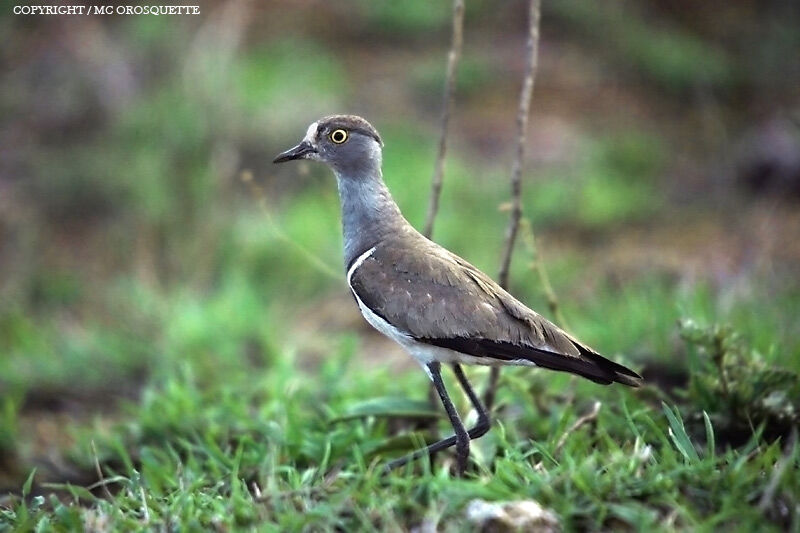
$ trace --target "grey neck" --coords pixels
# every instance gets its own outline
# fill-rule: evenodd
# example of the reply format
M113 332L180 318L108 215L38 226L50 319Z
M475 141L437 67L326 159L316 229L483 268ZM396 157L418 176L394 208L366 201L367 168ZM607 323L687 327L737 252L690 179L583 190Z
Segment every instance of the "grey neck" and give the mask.
M336 173L342 213L344 245L344 257L346 269L350 266L356 258L394 232L404 232L409 225L399 210L383 180L379 168L359 177L353 177Z

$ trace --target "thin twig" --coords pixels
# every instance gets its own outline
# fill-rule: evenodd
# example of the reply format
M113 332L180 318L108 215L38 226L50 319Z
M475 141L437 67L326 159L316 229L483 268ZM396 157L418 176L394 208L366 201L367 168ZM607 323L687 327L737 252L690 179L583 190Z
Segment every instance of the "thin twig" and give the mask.
M586 414L577 419L575 423L560 437L555 449L555 454L558 454L565 444L570 435L588 423L593 422L597 419L602 403L597 400L593 405L592 409Z
M516 123L517 127L517 148L512 168L511 181L511 189L512 203L508 226L506 231L504 252L502 258L498 279L501 286L507 289L509 278L509 271L520 220L522 215L521 194L521 177L524 160L530 103L537 67L540 16L541 10L541 0L530 0L529 9L529 23L526 50L527 61L524 80L520 94ZM487 409L491 409L494 402L496 388L499 377L499 367L492 367L490 374L489 382L485 395L485 404Z
M537 64L540 9L540 0L530 0L530 21L528 39L526 48L528 61L524 81L519 100L519 106L516 120L517 128L517 144L515 157L513 161L511 180L511 209L508 227L506 231L504 252L498 277L501 286L507 288L509 280L509 271L520 220L522 215L521 194L521 176L524 160L530 104Z
M272 229L275 236L286 245L294 250L319 272L333 279L340 280L340 275L320 258L288 236L278 225L274 220L271 212L267 204L265 190L257 183L256 183L251 172L246 170L242 172L240 178L244 182L250 187L251 192L256 198L266 218L268 224Z
M432 237L435 220L438 212L444 174L444 168L447 145L447 137L449 126L451 110L454 104L456 87L456 74L461 55L463 42L464 0L454 0L452 18L452 33L451 48L448 54L441 120L441 127L437 158L435 164L428 209L423 233L428 239ZM428 392L428 398L431 405L438 405L438 394L432 382Z
M531 255L531 269L536 272L540 280L550 313L560 327L568 331L571 331L562 312L559 301L550 281L545 265L537 245L535 236L532 225L527 217L523 217L520 222L523 242Z
M105 478L100 465L96 447L94 440L91 440L90 442L93 455L95 469L98 476L98 483L101 485L108 500L112 500L113 496L107 486Z
M444 168L447 145L447 136L449 127L450 113L455 99L456 81L456 72L461 55L463 40L464 0L453 0L452 39L451 48L448 55L446 79L444 92L438 153L433 174L430 199L423 233L428 239L432 236L435 220L438 210L444 174Z

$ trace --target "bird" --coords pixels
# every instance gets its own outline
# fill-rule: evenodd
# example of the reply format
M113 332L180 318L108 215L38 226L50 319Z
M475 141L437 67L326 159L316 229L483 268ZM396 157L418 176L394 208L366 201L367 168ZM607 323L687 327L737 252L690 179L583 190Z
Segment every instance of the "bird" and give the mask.
M433 384L454 430L454 435L388 463L387 471L455 445L456 474L463 477L468 465L470 441L486 434L490 428L489 414L467 379L461 365L523 365L573 373L603 385L618 383L633 387L639 387L643 379L636 372L603 356L525 305L472 264L422 235L404 217L383 180L382 169L383 142L379 132L366 120L356 115L331 115L312 122L300 143L274 157L274 164L303 159L324 162L335 174L341 207L345 277L348 286L362 315L371 326L398 344L420 364ZM449 365L478 415L475 427L466 429L442 380L442 365Z

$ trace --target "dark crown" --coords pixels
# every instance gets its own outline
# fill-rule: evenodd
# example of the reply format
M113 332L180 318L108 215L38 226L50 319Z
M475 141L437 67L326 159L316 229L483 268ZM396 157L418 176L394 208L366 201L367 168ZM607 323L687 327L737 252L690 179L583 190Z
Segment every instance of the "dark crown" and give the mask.
M361 117L354 115L333 115L322 118L318 122L318 132L331 131L340 128L353 132L357 132L369 136L376 140L379 144L383 145L382 139L377 131L371 124Z

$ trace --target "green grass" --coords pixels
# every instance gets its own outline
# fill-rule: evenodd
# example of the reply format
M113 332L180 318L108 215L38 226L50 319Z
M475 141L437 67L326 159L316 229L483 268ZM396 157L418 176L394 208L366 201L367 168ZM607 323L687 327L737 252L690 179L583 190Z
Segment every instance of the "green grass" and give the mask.
M466 480L452 479L443 466L444 456L430 469L424 466L380 477L381 458L367 452L384 445L391 435L383 418L370 417L341 422L330 421L377 391L390 396L422 396L425 381L420 372L399 377L381 369L361 371L354 343L340 341L316 372L305 371L289 353L256 370L234 354L218 357L219 369L185 360L147 386L140 401L128 409L124 421L100 438L90 428L79 431L73 459L88 469L93 461L90 440L96 440L110 497L97 487L93 492L77 487L39 485L34 475L33 492L0 513L7 526L20 530L73 528L92 523L123 529L142 527L237 528L267 524L280 530L347 528L410 528L427 519L450 531L465 528L464 506L471 499L510 500L530 497L555 510L566 528L663 527L668 522L677 527L709 529L723 527L780 529L778 523L766 521L757 504L782 453L780 443L761 442L756 436L737 449L713 443L711 426L700 444L686 433L678 412L651 399L652 393L600 387L528 371L510 370L500 398L504 407L491 435L476 443L476 460ZM557 447L564 433L595 398L603 403L596 425L582 426ZM778 500L800 491L796 475L790 471L777 483ZM61 499L33 497L58 489ZM789 461L798 461L797 447L789 451ZM561 396L564 391L575 391L571 400Z
M418 441L401 437L415 428L418 415L404 411L404 399L423 399L427 384L422 372L397 373L361 361L381 355L366 353L350 333L330 337L325 358L312 364L297 357L296 341L284 331L287 318L235 276L204 297L184 290L165 296L124 285L117 289L138 300L131 311L149 309L151 329L140 332L138 344L152 350L149 375L139 400L127 403L109 422L75 424L70 430L76 443L63 453L76 468L91 473L98 459L108 489L61 485L51 474L35 473L29 494L4 500L0 521L13 530L74 529L100 523L116 529L180 526L187 529L269 527L284 530L346 528L411 528L429 520L450 531L468 527L463 509L471 499L508 500L531 498L556 511L565 528L763 528L779 530L797 515L781 516L780 508L798 500L800 481L791 466L776 482L773 499L762 509L757 508L784 452L790 464L798 464L797 448L784 450L785 440L766 440L756 418L734 444L711 423L729 411L727 405L700 401L720 375L703 366L695 368L703 378L685 393L667 397L656 388L602 387L568 376L523 369L505 370L499 412L492 432L475 444L471 472L464 481L449 477L445 453L430 468L423 464L381 478L380 465L389 457L411 450ZM576 329L610 350L628 350L646 338L654 351L669 350L669 337L678 333L671 317L681 313L669 290L652 281L630 286L623 297L602 289L584 315L570 306L566 310ZM20 370L17 386L35 388L63 371L63 378L90 386L97 372L121 375L93 345L111 352L137 343L118 342L97 332L75 347L28 362L41 370L58 361L49 374ZM19 435L18 402L6 402L0 435L7 453L27 455ZM705 312L722 319L709 290L700 290L680 306L700 316ZM569 434L559 447L565 433L595 400L603 403L597 421ZM25 354L33 353L23 324L7 322ZM687 333L693 353L702 354L708 345L701 329ZM746 349L738 349L739 365L762 364ZM646 316L651 301L664 308L661 315ZM380 412L406 413L389 422ZM708 426L702 423L702 409L711 409ZM607 337L588 325L604 323ZM459 408L468 413L466 399L458 396ZM625 318L626 329L614 330L616 321ZM366 408L376 396L390 399ZM40 337L60 338L55 332L39 332ZM797 344L777 347L797 352ZM734 308L728 316L741 323Z

